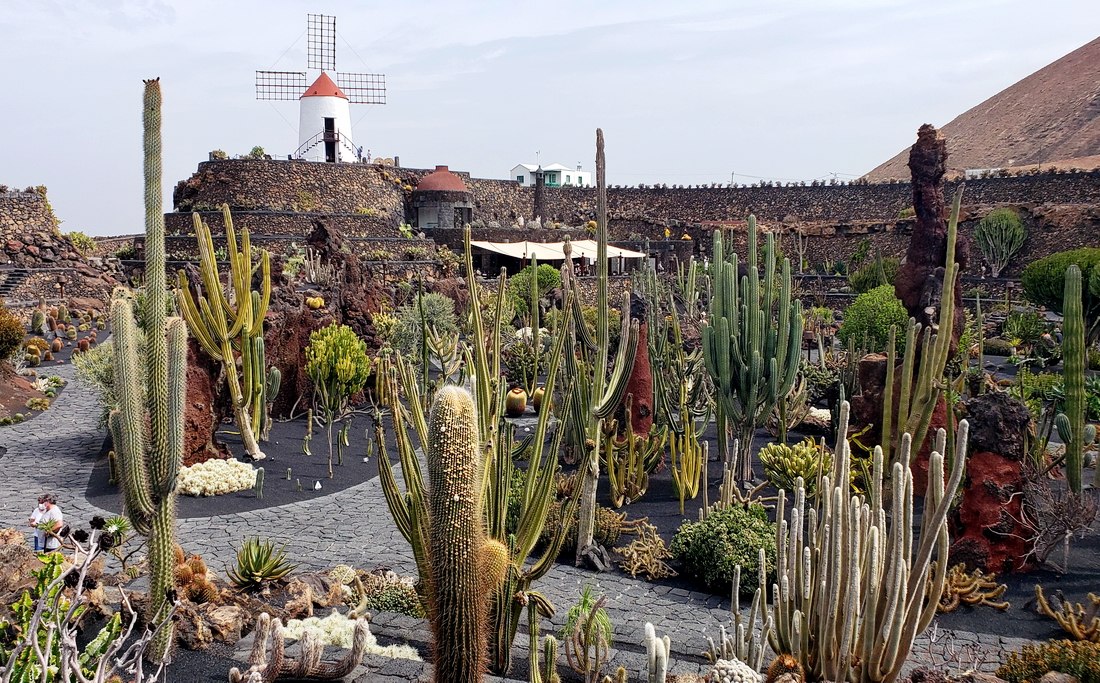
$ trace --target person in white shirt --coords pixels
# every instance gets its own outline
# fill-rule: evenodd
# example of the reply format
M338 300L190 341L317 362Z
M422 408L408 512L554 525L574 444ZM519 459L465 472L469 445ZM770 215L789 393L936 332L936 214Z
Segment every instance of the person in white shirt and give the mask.
M43 497L45 508L38 521L36 535L41 534L41 552L54 552L59 550L61 545L60 538L56 535L64 526L62 511L57 505L55 497L47 494Z

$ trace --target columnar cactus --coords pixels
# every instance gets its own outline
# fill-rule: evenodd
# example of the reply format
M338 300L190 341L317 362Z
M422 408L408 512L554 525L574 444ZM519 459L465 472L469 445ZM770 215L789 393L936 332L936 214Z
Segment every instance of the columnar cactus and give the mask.
M1086 364L1085 330L1082 299L1082 272L1076 264L1071 264L1066 272L1063 310L1064 318L1063 330L1064 334L1063 349L1065 406L1065 415L1068 420L1068 439L1066 443L1066 479L1071 492L1080 494L1082 490L1083 450L1085 423L1085 392L1084 383Z
M480 447L474 399L465 389L449 385L438 392L431 411L428 427L427 462L429 477L428 506L430 511L428 557L431 570L430 615L436 656L434 682L475 683L482 680L488 661L488 618L489 596L501 581L508 568L508 550L502 543L485 537L482 496L486 464Z
M807 680L848 681L852 683L892 683L899 675L915 639L934 618L938 601L925 598L943 593L949 541L946 517L966 468L968 423L960 422L950 476L945 480L944 457L946 432L939 429L930 460L919 539L914 542L913 475L908 465L912 441L907 433L893 457L885 462L883 448L875 447L868 496L852 495L848 486L852 458L846 435L849 409L846 402L841 405L838 443L831 473L823 478L817 509L806 510L805 488L798 485L788 520L785 510L786 491L780 491L777 506L777 577L769 614L775 625L768 639L775 653L792 655L804 667ZM892 495L884 496L884 482L887 471Z
M118 407L110 413L109 423L121 471L126 511L136 530L149 537L151 615L167 614L168 592L173 588L175 507L176 480L183 453L183 415L185 407L186 329L183 319L166 316L167 293L166 289L163 212L161 206L161 144L160 139L161 99L159 79L145 81L144 108L145 147L146 265L145 353L140 355L136 344L137 330L130 300L116 296L111 307L114 335L113 360ZM170 623L160 631L149 656L157 662L165 657L172 641L173 629ZM138 364L145 362L144 387Z
M774 233L768 233L764 253L764 274L759 273L758 237L755 216L750 216L748 222L748 260L746 274L740 274L737 253L727 255L721 230L714 232L713 292L707 324L703 329L704 360L717 390L720 459L724 457L727 424L734 427L738 436L737 477L742 483L752 479L751 455L753 434L771 413L776 404L792 390L798 373L803 327L801 300L792 300L790 261L784 258L778 276Z
M252 290L254 269L248 230L242 227L239 246L228 205L222 207L230 269L229 278L230 292L223 290L210 229L197 213L193 213L193 222L200 253L201 284L194 291L184 271L178 271L177 302L192 333L211 357L222 364L227 378L236 421L246 453L256 461L265 457L257 442L260 431L266 370L263 366L263 324L271 293L269 253L262 250L259 265L261 278L260 291Z

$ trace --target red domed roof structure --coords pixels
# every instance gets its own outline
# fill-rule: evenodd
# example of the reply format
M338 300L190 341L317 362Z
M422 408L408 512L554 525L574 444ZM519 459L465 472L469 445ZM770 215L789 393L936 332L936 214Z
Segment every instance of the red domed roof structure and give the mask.
M468 192L463 180L457 175L449 171L448 166L444 165L437 165L433 172L423 177L417 185L416 190L421 191Z

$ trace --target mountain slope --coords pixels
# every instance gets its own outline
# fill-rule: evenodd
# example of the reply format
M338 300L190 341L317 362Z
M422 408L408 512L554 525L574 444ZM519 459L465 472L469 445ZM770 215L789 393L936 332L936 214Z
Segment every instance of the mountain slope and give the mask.
M1027 77L960 115L941 129L947 140L949 174L967 169L998 168L1067 160L1100 154L1100 37ZM907 148L866 175L871 180L909 177Z

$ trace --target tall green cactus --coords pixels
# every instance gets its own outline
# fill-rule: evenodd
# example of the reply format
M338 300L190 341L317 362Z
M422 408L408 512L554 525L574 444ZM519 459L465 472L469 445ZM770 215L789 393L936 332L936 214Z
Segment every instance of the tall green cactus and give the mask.
M113 360L118 407L110 413L109 425L119 458L126 511L136 530L149 537L151 615L166 614L168 592L173 588L175 508L176 480L182 458L186 376L186 329L183 319L165 316L167 302L163 214L161 206L161 96L159 79L145 81L144 121L146 234L145 245L146 307L143 312L146 334L144 354L139 353L134 312L128 299L116 296L111 305L113 332ZM149 655L154 662L164 660L170 648L174 631L170 623L160 632ZM140 381L139 365L145 361L144 387Z
M194 293L184 271L178 273L178 304L192 333L211 357L222 364L227 378L235 417L246 452L255 461L265 457L257 442L261 429L266 371L264 364L263 325L271 294L269 252L262 250L259 264L253 265L248 229L242 227L239 247L228 205L223 204L222 208L230 266L229 285L232 293L227 293L222 286L210 229L197 213L193 213L193 222L200 253L201 284ZM258 268L261 276L260 292L252 289L253 276Z
M455 386L446 386L436 394L428 423L427 464L429 476L428 505L430 511L428 560L431 570L430 610L435 652L435 683L477 683L484 675L488 659L488 619L489 597L503 579L509 561L507 548L500 542L486 537L482 514L482 496L487 464L480 447L475 402L469 391Z
M714 232L714 261L711 268L713 287L709 318L703 332L704 358L717 392L720 459L725 457L727 425L735 429L739 444L736 470L738 481L745 482L752 480L751 456L753 433L768 417L778 401L792 390L798 373L803 327L801 300L792 300L790 261L784 258L778 277L774 233L767 233L762 278L759 271L758 236L755 216L750 216L748 222L748 251L747 274L740 276L737 253L726 254L721 230Z
M1071 491L1078 494L1082 491L1083 457L1083 438L1085 427L1085 389L1084 384L1086 365L1085 329L1082 300L1082 272L1076 264L1071 264L1066 272L1063 311L1064 318L1063 331L1063 346L1065 414L1068 419L1069 438L1066 442L1066 480Z

